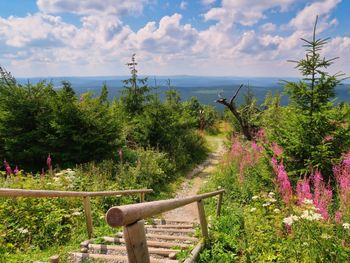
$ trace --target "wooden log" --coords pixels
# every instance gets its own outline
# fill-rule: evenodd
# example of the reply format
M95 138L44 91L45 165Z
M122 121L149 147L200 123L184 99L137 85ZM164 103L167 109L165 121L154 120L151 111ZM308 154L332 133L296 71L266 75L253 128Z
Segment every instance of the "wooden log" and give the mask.
M168 224L191 224L192 226L199 223L191 221L185 220L166 220L162 218L163 219L152 219L149 221L153 224L159 224L163 225Z
M197 238L193 237L185 236L171 235L167 235L151 234L146 234L146 237L159 239L172 240L181 240L194 242L198 240Z
M99 259L107 261L127 262L128 262L128 257L119 255L109 255L103 254L83 253L72 253L72 257L73 256L82 260L91 259ZM151 258L150 261L150 263L178 263L178 261L164 258L166 259L161 259Z
M179 240L190 241L194 242L198 240L197 238L188 236L170 235L152 234L148 234L147 232L146 237L149 238L163 239L168 240ZM121 238L123 237L123 233L120 232L115 235L119 238Z
M205 245L201 242L197 244L195 248L191 251L191 253L188 257L183 263L194 263L199 255L200 252L203 248L204 246Z
M220 195L219 193L218 199L216 212L216 216L219 217L221 213L221 209L223 197L223 193L221 193Z
M124 226L124 238L126 242L126 245L129 263L150 263L150 258L147 243L144 226L144 221L142 220L137 222L130 225Z
M140 203L143 203L145 198L145 193L141 192L143 193L140 193Z
M171 248L175 247L186 248L190 245L187 244L174 242L170 242L152 241L147 241L148 247L167 248ZM106 236L101 238L106 242L110 242L120 244L120 243L125 244L125 240L124 238L112 237L106 237Z
M55 256L50 257L50 263L59 263L59 256L57 255L53 255Z
M0 188L0 197L33 197L37 198L56 197L84 197L88 196L92 197L103 196L129 195L141 193L148 193L154 191L151 189L135 189L131 190L111 191L89 192L83 192L65 191L43 190L34 190L18 189L4 188Z
M164 225L160 225L156 224L148 225L146 223L145 227L161 228L177 228L181 229L182 228L184 229L189 228L193 228L193 227L192 223L191 225L180 225L182 224L172 225L168 224Z
M203 202L202 200L201 200L197 202L198 211L199 215L201 229L203 237L206 243L207 240L208 242L209 237L207 223L205 213Z
M113 251L126 252L126 248L125 246L117 245L112 245L94 244L90 244L88 249L92 249L97 250L102 252ZM172 253L176 253L179 251L172 249L166 249L150 247L149 249L149 253L163 256L170 256L168 255Z
M217 195L225 191L223 190L213 192L179 199L173 199L158 201L148 202L121 206L113 207L109 209L106 215L106 220L109 225L113 227L129 225L140 220L148 218L156 215L188 204L194 202L210 197Z
M92 238L93 234L93 226L92 219L91 206L90 197L86 196L87 197L83 197L84 210L85 214L87 230L89 239Z
M165 232L180 233L184 233L193 234L196 232L192 229L178 229L162 228L158 228L146 227L146 231L149 232L147 231L160 232Z

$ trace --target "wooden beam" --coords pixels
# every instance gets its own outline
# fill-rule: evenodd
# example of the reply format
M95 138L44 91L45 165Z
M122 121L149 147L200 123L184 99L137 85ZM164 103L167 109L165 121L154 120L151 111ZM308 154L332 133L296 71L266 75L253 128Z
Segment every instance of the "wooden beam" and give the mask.
M165 200L149 202L121 206L113 207L109 209L106 215L106 220L109 225L113 227L122 226L128 225L143 219L154 216L161 213L195 202L203 199L217 195L224 192L224 190L220 190L213 192L199 195L191 196L186 198Z
M194 263L199 255L200 251L203 249L204 245L201 241L200 244L199 242L193 250L192 250L190 255L189 256L183 263Z
M124 237L126 244L127 252L129 263L150 263L150 258L147 243L144 226L144 221L142 220L137 222L130 225L124 226Z
M145 200L145 193L141 192L143 193L140 193L140 203L143 203Z
M176 229L162 228L158 228L146 227L146 231L149 232L147 231L160 232L164 232L181 233L193 234L196 232L192 229Z
M88 235L89 239L92 238L93 234L93 225L92 221L91 204L90 197L86 196L87 197L83 197L84 210L85 214L86 223Z
M117 251L126 252L126 247L121 245L112 245L94 244L89 244L89 249L91 249L103 252L103 253L109 251ZM169 256L169 254L178 252L178 250L171 249L155 248L151 247L149 248L148 249L150 254L154 254L164 256Z
M193 224L189 225L188 224L186 225L179 224L173 225L175 224L169 225L171 224L160 225L156 224L153 224L149 225L145 225L145 227L162 228L181 228L185 229L189 228L191 229L193 228Z
M126 256L116 255L97 254L89 253L72 253L72 254L75 258L79 258L80 260L91 259L99 259L110 262L111 261L116 262L114 261L121 262L127 262L128 258ZM150 261L150 263L178 263L178 261L176 260L166 259L168 258L163 259L151 258Z
M219 193L218 199L216 212L216 216L219 217L221 213L221 209L223 197L223 193L221 193L220 195Z
M204 207L203 200L201 200L197 202L198 211L200 222L201 229L203 237L206 243L209 239L209 237L207 223L205 213Z

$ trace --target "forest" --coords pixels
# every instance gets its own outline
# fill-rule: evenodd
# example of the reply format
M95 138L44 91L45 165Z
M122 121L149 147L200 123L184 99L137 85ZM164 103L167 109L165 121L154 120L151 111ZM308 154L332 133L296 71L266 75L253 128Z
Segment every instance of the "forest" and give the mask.
M148 200L162 199L173 195L186 172L203 161L212 149L207 141L210 136L222 136L226 138L227 152L201 191L205 192L221 188L225 189L222 217L216 218L214 200L205 204L211 219L211 241L200 254L198 262L348 262L350 255L350 104L335 101L335 88L347 77L341 73L331 74L327 71L337 59L323 57L322 52L329 39L316 38L316 20L312 39L301 39L306 54L302 59L292 62L302 75L299 82L286 81L284 91L289 97L288 105L281 105L281 95L268 93L263 103L259 104L250 91L246 90L244 103L235 103L236 95L245 88L235 90L230 100L221 97L216 101L227 108L221 117L212 106L201 104L195 97L182 102L179 94L169 81L164 101L160 99L157 87L150 86L147 78L139 78L135 55L128 64L131 78L125 80L121 97L109 102L106 84L98 96L87 93L78 97L69 82L62 82L63 89L55 89L51 83L19 84L9 72L1 67L0 96L0 157L3 161L0 181L1 187L15 188L87 191L140 188L152 188L155 192L147 197ZM83 217L78 200L52 199L35 200L23 198L0 198L0 262L25 262L29 260L46 260L54 251L63 255L84 235ZM93 203L97 235L112 232L104 223L104 214L112 205L136 201L134 197L95 199Z

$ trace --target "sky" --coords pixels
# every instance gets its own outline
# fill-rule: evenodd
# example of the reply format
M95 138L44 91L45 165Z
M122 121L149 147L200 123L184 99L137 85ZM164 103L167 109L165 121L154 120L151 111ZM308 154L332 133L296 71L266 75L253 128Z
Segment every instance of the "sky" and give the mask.
M321 53L327 58L340 57L329 70L330 74L341 71L350 76L350 0L164 0L0 0L0 64L17 77L76 76L105 76L126 75L130 73L126 63L130 61L132 54L136 54L139 74L144 75L246 76L279 77L296 77L301 75L288 60L297 60L305 56L300 38L310 39L315 18L319 16L317 36L331 38Z

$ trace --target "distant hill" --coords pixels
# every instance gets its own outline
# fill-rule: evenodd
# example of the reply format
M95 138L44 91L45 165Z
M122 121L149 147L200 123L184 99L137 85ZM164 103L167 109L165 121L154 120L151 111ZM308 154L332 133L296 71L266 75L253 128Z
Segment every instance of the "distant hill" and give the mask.
M247 87L249 86L251 90L261 103L269 90L274 94L283 92L283 80L294 81L298 81L298 78L280 78L282 79L267 77L216 77L194 76L158 76L156 77L149 77L149 82L150 86L158 85L158 89L152 91L159 93L162 99L164 96L164 91L168 90L166 82L169 78L171 81L171 85L179 91L183 100L189 99L195 95L202 103L214 105L221 109L223 108L214 102L218 97L219 92L224 97L229 98L242 83ZM28 82L32 83L36 83L43 80L50 82L57 88L61 88L61 82L65 80L70 82L78 95L87 92L91 92L96 95L100 93L101 88L104 82L106 83L109 91L109 100L120 96L120 92L123 86L123 81L129 76L97 76L95 77L62 77L28 78L30 79L19 78L18 81L23 84ZM350 86L350 82L337 87L336 90L337 101L340 102L342 101L350 103L350 96L349 92ZM237 99L238 103L243 101L244 88ZM282 104L286 104L288 100L285 95L282 100Z

